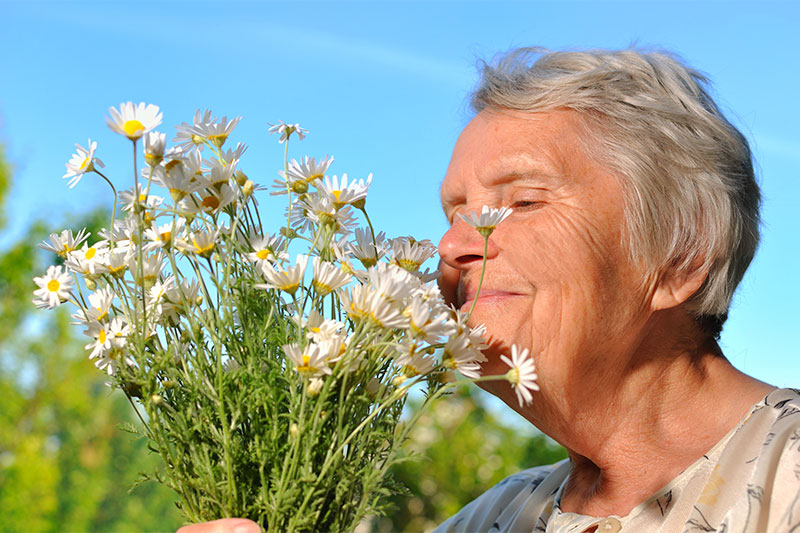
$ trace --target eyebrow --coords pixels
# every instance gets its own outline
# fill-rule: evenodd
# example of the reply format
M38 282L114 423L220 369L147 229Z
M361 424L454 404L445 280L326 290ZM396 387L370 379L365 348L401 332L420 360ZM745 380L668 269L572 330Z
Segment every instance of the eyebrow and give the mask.
M496 172L491 167L482 175L478 175L478 181L483 185L488 187L510 183L517 181L539 181L543 183L563 182L563 178L557 173L553 167L540 159L536 158L524 153L520 153L503 158L495 162L493 166L501 168L507 167L514 169L515 167L523 170L513 170L505 172Z

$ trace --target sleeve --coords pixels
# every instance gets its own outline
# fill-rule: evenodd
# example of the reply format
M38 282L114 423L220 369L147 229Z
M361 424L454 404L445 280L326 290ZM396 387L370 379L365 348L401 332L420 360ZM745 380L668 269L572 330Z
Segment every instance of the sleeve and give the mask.
M509 476L468 504L455 515L444 522L435 529L433 533L477 532L504 531L507 520L503 517L516 516L518 508L529 503L536 490L553 472L561 463L554 465L534 468Z
M775 455L771 458L774 471L769 494L768 509L767 527L766 532L771 533L791 533L800 532L800 405L792 405L799 402L794 402L784 407L774 427L771 444Z

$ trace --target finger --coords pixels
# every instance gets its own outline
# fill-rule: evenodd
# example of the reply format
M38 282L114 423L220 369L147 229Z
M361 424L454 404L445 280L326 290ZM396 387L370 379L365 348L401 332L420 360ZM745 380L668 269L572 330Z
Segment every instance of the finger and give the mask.
M176 533L261 533L261 529L259 525L250 520L241 518L229 518L184 526L178 529Z

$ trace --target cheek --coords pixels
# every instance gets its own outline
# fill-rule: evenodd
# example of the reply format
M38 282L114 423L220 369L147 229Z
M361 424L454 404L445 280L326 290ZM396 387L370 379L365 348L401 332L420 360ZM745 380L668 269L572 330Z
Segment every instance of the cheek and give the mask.
M628 262L621 252L618 231L605 231L577 212L569 216L551 216L528 228L514 240L521 243L511 261L511 267L534 292L526 310L509 310L507 314L515 321L513 335L519 337L524 331L533 353L564 352L582 351L599 343L616 329L622 328L626 311L635 302L629 301L633 296L625 267Z

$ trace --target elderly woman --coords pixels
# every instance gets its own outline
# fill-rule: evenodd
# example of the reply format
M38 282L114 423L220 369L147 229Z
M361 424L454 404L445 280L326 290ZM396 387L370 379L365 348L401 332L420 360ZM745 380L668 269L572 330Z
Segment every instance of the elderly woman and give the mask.
M733 293L754 254L758 242L759 196L748 143L727 120L708 94L704 77L666 54L604 51L543 53L524 48L485 68L472 102L477 113L458 140L442 189L442 204L452 226L440 243L442 287L457 305L470 306L475 296L484 252L482 238L455 215L485 206L510 206L514 212L489 238L485 279L471 321L486 324L491 341L484 373L504 372L499 357L514 344L529 347L538 367L540 389L530 405L521 408L508 384L490 384L485 387L569 451L569 460L549 467L531 469L504 480L439 527L438 531L650 532L655 531L800 531L800 393L777 389L737 371L724 357L717 342Z
M483 386L568 450L570 459L552 466L533 468L505 479L440 526L437 531L658 532L706 531L779 532L800 530L800 392L775 388L737 371L724 357L717 342L733 294L755 252L758 240L759 194L747 141L725 118L707 92L705 78L666 54L626 51L555 52L523 48L486 67L472 103L477 113L458 139L442 188L442 205L452 226L440 242L442 291L448 299L466 311L478 298L470 321L486 325L490 343L483 373L502 374L508 369L500 359L513 344L529 348L538 368L540 389L531 403L521 407L507 382L489 382ZM477 292L485 248L483 238L458 216L484 207L508 206L514 211L487 240L485 282Z

